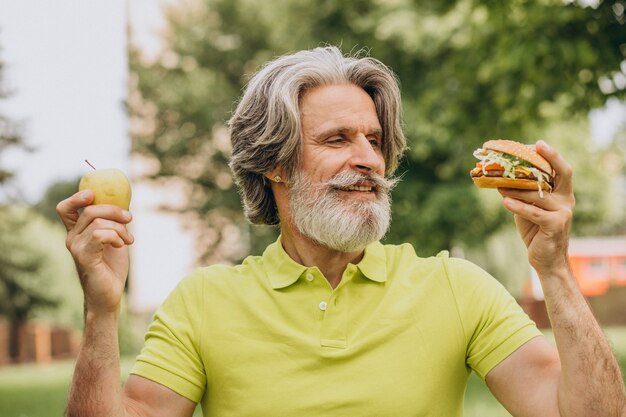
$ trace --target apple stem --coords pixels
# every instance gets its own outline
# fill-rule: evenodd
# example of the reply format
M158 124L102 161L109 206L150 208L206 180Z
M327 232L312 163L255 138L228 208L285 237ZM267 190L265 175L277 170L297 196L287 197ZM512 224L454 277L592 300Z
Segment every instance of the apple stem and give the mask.
M85 159L84 161L94 170L96 170L96 169L89 161Z

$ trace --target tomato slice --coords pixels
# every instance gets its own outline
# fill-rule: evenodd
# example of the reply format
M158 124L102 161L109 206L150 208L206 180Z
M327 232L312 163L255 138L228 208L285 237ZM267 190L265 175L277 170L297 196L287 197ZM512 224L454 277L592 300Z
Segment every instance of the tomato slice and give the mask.
M492 163L484 167L485 171L501 171L505 169L500 165L495 163L494 163ZM481 161L476 164L476 167L482 170L483 168Z

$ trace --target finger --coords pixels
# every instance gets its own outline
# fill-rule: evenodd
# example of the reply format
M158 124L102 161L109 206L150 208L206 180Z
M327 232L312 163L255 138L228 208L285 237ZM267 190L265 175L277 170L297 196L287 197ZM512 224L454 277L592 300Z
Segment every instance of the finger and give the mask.
M571 218L571 212L566 210L552 211L548 211L543 209L509 197L505 197L503 200L503 204L506 209L520 218L527 220L546 230L551 229L557 229L566 226Z
M536 151L542 156L551 164L555 172L555 181L554 192L562 192L566 194L573 193L572 178L573 172L569 163L562 157L558 151L550 146L545 141L541 140L536 143Z
M545 218L547 213L545 210L510 197L505 197L503 200L503 204L505 208L513 214L540 226L546 222Z
M73 229L73 233L79 234L83 232L91 223L97 219L104 219L123 224L128 224L132 219L131 213L116 206L100 204L98 205L91 205L85 208L78 219Z
M97 243L101 246L110 245L116 248L121 248L125 246L125 242L117 232L113 230L105 229L98 229L93 231L92 236L93 237L92 244Z
M107 230L114 231L121 238L124 243L129 245L134 242L134 238L128 230L125 225L110 220L99 218L94 219L89 225L81 235L90 236L95 232L101 230Z
M93 192L89 190L83 190L85 191L78 192L57 204L56 209L58 215L68 231L72 229L80 217L79 210L91 204L94 198Z
M562 205L562 203L557 196L550 193L543 193L543 197L536 191L502 188L498 188L498 192L504 197L508 197L513 198L549 211L556 211L560 209Z

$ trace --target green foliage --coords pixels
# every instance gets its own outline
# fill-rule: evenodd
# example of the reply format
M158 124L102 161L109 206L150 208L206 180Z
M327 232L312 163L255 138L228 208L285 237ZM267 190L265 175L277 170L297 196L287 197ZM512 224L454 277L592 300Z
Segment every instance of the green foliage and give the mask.
M40 274L44 261L43 254L31 250L25 241L15 239L16 231L23 231L29 219L22 211L12 207L0 207L0 248L5 249L0 251L0 301L0 315L7 317L12 323L22 323L32 316L35 310L45 307L56 307L57 301L49 293L45 285L45 277Z
M27 229L32 219L31 214L27 209L18 207L10 202L12 198L11 193L7 192L3 195L3 201L0 205L0 314L8 318L13 327L31 318L36 311L57 306L59 300L46 288L50 280L44 271L47 260L45 250L33 250L30 239L23 239L23 234ZM19 147L24 149L28 149L19 133L17 125L4 116L0 114L0 155L9 148ZM0 185L6 190L13 175L10 171L0 166ZM2 72L3 66L0 62L0 100L8 96L3 84Z
M126 298L124 297L118 321L118 342L121 356L134 357L139 353L143 343L143 336L145 332L145 329L138 330L134 324L134 318L130 309Z
M626 92L615 79L624 58L625 20L611 1L600 2L596 8L554 0L507 1L455 0L432 2L421 0L376 1L302 0L199 0L185 2L168 12L169 29L164 51L155 62L143 62L138 51L131 52L132 88L129 105L133 121L133 150L159 161L154 178L174 176L182 178L192 187L186 211L193 214L216 238L202 248L210 255L232 223L241 229L240 236L248 236L253 252L257 252L276 231L245 225L238 196L226 165L230 150L224 124L249 75L262 63L283 53L327 43L341 45L345 52L365 48L396 71L401 81L405 126L410 148L398 173L405 179L394 192L393 225L387 240L412 242L421 253L428 254L460 244L472 247L482 245L485 238L511 220L493 198L474 188L467 174L474 164L472 153L487 138L504 137L531 142L537 137L556 134L552 127L581 122L590 109L600 106L610 97L624 98ZM580 131L558 143L576 155L588 153L586 131ZM585 231L593 230L601 220L602 212L583 207ZM602 181L606 175L598 165L586 164L586 178ZM594 186L585 183L579 192L581 200L593 200ZM217 224L215 218L228 220Z
M624 168L625 153L617 147L618 142L603 147L589 139L590 135L588 123L585 119L555 121L535 136L549 138L550 143L557 148L574 168L575 195L576 199L575 214L572 226L572 235L577 236L602 235L613 235L626 232L626 201L624 201L624 188L618 189L624 180L626 172Z
M20 148L24 150L30 150L21 137L18 124L4 115L0 113L0 155L8 149L13 148ZM9 192L9 187L14 174L6 168L0 165L0 191L2 191L0 198L7 199L13 197L12 192ZM4 82L3 73L4 65L0 60L0 100L6 99L9 95L9 91L7 91Z
M80 178L73 180L68 180L58 181L52 184L48 187L40 201L33 208L50 221L60 224L60 220L56 212L56 204L77 192Z
M601 198L601 201L607 201L611 209L605 211L605 215L598 230L598 234L613 235L626 235L626 122L614 137L613 142L605 149L601 159L597 159L593 162L597 164L609 175L611 179L595 189L599 193L604 193ZM593 200L590 199L586 204L592 204Z
M65 247L65 241L66 233L65 229L59 220L50 220L31 209L27 213L28 223L19 233L14 236L15 241L24 242L31 254L42 254L42 264L37 277L40 286L48 295L56 300L56 306L52 308L40 309L34 313L33 318L50 323L61 324L80 328L83 323L83 296L73 260Z
M72 260L64 245L65 232L59 222L52 222L27 207L12 206L0 208L0 314L12 319L33 319L78 327L82 325L82 295Z
M482 247L471 247L464 251L465 257L471 260L484 269L488 271L501 282L514 297L521 299L524 295L524 284L527 284L531 271L531 267L527 259L526 252L526 248L521 240L512 221L510 224L502 227L486 238L483 243Z

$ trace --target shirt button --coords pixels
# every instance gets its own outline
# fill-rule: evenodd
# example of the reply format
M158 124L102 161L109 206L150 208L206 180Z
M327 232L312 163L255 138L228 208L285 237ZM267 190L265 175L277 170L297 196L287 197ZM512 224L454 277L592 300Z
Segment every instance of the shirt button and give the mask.
M327 303L324 301L323 301L319 303L319 309L323 311L325 311L327 308Z
M314 280L314 275L311 273L307 273L305 277L308 282L309 280L309 282Z

